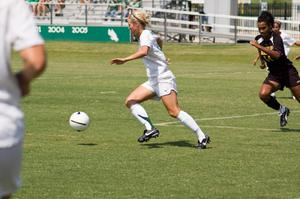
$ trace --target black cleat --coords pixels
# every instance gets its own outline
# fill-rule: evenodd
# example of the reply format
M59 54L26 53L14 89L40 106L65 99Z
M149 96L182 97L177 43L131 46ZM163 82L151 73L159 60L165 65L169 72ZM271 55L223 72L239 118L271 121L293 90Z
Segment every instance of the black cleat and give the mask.
M210 138L207 134L205 137L201 142L198 140L198 143L196 147L199 149L206 149L207 144L211 143L210 142Z
M280 121L280 126L283 127L288 123L288 117L290 113L290 111L287 107L283 106L281 106L279 111Z
M155 128L151 130L144 130L144 132L142 136L138 138L138 142L146 142L152 138L155 138L159 136L159 130Z

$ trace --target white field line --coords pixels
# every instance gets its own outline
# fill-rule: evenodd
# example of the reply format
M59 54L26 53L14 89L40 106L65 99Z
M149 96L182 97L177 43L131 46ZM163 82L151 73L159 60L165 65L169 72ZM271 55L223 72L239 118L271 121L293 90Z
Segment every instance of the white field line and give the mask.
M255 117L266 115L271 115L278 114L278 112L273 112L269 113L261 113L245 115L230 116L220 117L206 118L198 119L200 118L194 120L196 121L204 121L219 120L236 119L244 118ZM163 122L154 124L154 125L159 126L166 126L174 124L179 123L179 121L173 121L171 122ZM295 110L291 112L293 113L297 113L300 112L300 110ZM237 128L239 128L238 126Z
M100 91L100 94L114 94L118 92L115 91Z
M215 126L201 125L201 128L211 128L226 129L242 130L248 130L263 131L267 131L272 132L280 130L278 128L276 129L260 128L255 128L245 127L229 126ZM176 124L175 126L177 126L186 127L180 124Z
M251 130L266 131L276 131L280 130L278 128L276 129L260 128L257 128L243 127L227 126L204 126L202 127L209 128L216 128L229 129L244 130Z

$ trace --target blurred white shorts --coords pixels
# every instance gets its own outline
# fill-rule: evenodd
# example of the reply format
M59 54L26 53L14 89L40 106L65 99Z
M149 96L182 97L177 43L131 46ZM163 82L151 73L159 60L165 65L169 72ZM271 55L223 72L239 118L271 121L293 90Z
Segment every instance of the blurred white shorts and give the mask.
M14 145L11 147L4 148L0 148L0 198L7 195L10 195L15 192L20 185L20 174L22 155L22 142L17 143L19 144Z
M149 81L147 81L142 84L142 86L155 93L157 95L152 99L156 100L158 100L163 96L168 95L172 92L170 91L175 91L177 94L177 87L175 79L171 79L166 81L160 82L152 83Z

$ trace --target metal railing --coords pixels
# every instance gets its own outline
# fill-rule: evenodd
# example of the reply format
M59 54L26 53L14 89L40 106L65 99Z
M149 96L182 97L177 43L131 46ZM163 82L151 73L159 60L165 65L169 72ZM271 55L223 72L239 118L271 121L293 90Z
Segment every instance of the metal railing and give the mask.
M205 41L218 42L235 42L252 40L258 33L256 26L257 17L246 17L210 14L200 14L196 12L183 11L148 7L143 7L142 9L152 14L151 25L149 28L161 35L166 41L191 42L201 42ZM70 2L65 5L62 15L58 16L55 15L54 4L49 4L49 10L46 16L36 16L37 23L43 25L65 25L88 26L127 26L126 17L127 9L124 4L92 3L87 3L83 4ZM281 20L282 24L282 30L289 34L296 40L300 40L300 34L299 29L300 21L295 21ZM120 6L120 13L112 17L108 17L107 14L110 6Z
M70 2L66 3L64 9L63 7L62 13L57 14L55 10L56 4L52 2L47 4L47 12L42 15L35 16L36 20L38 24L47 25L86 25L84 26L91 25L103 25L103 26L107 24L111 26L111 25L118 26L124 26L125 21L124 16L126 15L125 4L121 4L97 3L83 3L85 4L74 2ZM109 10L110 12L110 7L115 6L120 7L120 11L115 13L117 14L113 17L108 15Z
M152 16L150 29L158 32L164 36L165 40L179 40L177 41L188 40L187 36L189 37L189 41L194 41L201 42L203 38L206 39L211 39L211 41L221 40L231 42L248 41L253 39L258 34L257 25L257 17L247 17L223 15L211 14L201 14L197 12L182 11L174 10L144 7L142 9L152 13ZM300 34L299 30L300 21L283 20L277 17L282 23L282 31L283 31L291 35L295 40L300 40Z

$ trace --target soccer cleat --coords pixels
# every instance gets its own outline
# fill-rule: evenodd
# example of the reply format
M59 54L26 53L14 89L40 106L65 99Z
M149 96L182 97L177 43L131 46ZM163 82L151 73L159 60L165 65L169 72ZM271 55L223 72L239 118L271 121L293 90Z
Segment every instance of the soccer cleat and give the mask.
M146 142L152 138L155 138L159 136L159 130L155 128L151 129L153 130L144 130L144 131L143 135L138 138L138 142Z
M283 127L288 123L288 118L290 111L287 107L283 106L280 106L279 114L280 118L280 126Z
M272 92L270 95L271 97L276 98L276 96L275 92Z
M210 137L207 135L205 135L205 138L200 142L198 139L198 143L196 147L199 149L206 149L207 144L211 143L210 142Z

